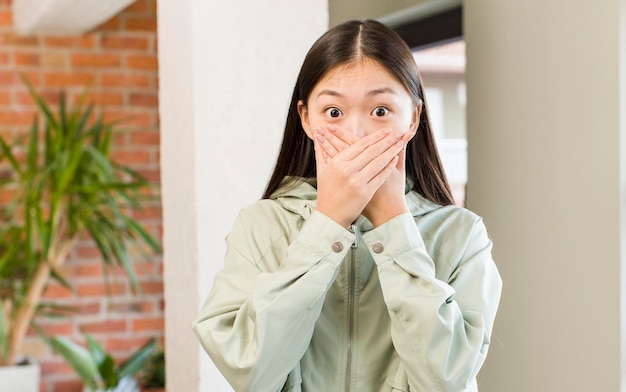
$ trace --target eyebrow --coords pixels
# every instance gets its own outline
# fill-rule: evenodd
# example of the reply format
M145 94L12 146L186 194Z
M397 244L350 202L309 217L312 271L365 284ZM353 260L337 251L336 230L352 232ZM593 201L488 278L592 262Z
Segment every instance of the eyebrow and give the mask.
M387 93L397 95L396 91L391 88L387 87L382 88L373 90L372 90L366 95L370 96L374 96L379 94L383 94Z
M336 91L328 89L323 89L318 95L318 97L325 95L336 96L334 97L344 98L344 96L340 93Z
M385 88L376 89L372 90L367 93L367 96L373 96L381 94L385 94L387 93L397 95L396 91L391 88L387 87L383 87ZM327 95L336 97L340 98L344 98L344 95L336 91L328 89L324 89L318 94L318 98L319 97L323 95Z

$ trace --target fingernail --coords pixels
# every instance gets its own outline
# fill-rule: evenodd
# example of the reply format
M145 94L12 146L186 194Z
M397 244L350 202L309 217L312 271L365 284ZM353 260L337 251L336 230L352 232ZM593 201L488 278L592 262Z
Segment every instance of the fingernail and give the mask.
M326 133L326 131L322 128L318 128L317 131L317 133L321 135L325 135Z
M404 143L402 141L398 141L395 145L396 148L402 148Z
M335 132L337 129L337 127L333 125L329 125L331 124L327 125L327 129L332 132Z
M322 136L318 134L317 136L316 134L316 138L321 144L325 143L326 139Z
M392 131L392 129L390 128L387 128L383 129L383 134L387 135L391 133Z

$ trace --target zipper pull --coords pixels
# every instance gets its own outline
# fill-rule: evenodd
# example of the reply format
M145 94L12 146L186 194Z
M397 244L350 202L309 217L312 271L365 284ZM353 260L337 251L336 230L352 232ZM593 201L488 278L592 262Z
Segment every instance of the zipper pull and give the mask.
M355 238L351 246L352 249L356 249L358 246L358 229L357 225L353 223L353 224L350 225L349 230L351 232L354 234L355 234Z

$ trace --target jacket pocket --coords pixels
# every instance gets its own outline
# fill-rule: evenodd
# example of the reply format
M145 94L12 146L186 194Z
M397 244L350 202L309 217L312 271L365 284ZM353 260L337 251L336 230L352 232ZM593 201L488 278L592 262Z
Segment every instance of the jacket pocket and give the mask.
M395 391L402 392L409 392L409 388L408 384L402 383L398 383L397 381L387 377L386 382L391 389L388 389L393 392Z
M408 381L408 376L404 368L404 364L400 363L396 371L395 375L391 375L387 377L386 382L390 388L390 391L406 392L410 392Z
M296 368L289 373L286 381L283 387L279 392L301 392L301 387L302 381L300 365L298 364Z

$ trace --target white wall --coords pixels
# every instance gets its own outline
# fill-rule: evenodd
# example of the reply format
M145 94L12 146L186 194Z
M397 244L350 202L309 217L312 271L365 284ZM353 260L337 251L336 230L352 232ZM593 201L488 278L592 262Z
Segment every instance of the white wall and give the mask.
M469 171L468 204L483 216L494 242L494 255L504 279L503 297L486 366L480 376L481 392L626 391L624 384L620 385L624 364L621 357L620 304L623 288L619 273L623 263L626 232L624 228L625 186L625 54L626 1L622 0L527 1L471 0L464 3L467 64Z
M224 239L238 210L260 197L273 166L281 139L286 112L297 73L306 52L313 42L328 27L328 6L326 0L309 0L305 2L278 0L223 2L200 0L160 0L158 9L160 88L162 195L163 199L166 320L167 389L171 391L226 391L231 390L201 349L191 330L191 323L210 288L215 273L223 264Z

